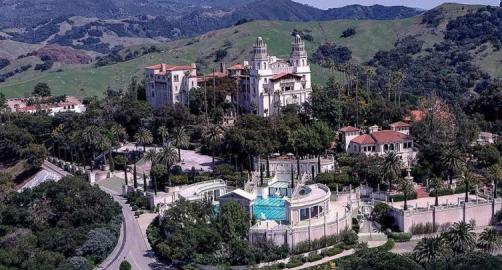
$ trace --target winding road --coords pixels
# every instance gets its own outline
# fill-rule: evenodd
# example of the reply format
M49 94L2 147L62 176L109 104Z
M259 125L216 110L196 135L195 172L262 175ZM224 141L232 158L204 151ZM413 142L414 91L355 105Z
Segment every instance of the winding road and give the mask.
M168 265L158 260L141 229L132 209L126 202L126 200L117 193L104 187L100 186L102 190L108 193L120 204L124 221L122 225L121 234L117 246L105 261L95 269L114 270L118 270L121 262L126 259L131 265L133 269L143 270L152 269L156 270L167 269L172 269Z

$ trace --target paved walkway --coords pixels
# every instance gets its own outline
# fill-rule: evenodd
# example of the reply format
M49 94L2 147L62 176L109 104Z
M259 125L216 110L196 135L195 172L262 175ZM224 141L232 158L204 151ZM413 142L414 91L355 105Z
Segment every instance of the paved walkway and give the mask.
M65 171L53 164L45 160L42 165L41 169L25 183L23 185L18 191L22 191L28 188L33 188L45 182L50 181L58 181L62 178L66 176L70 176L71 174Z
M396 242L394 248L390 251L391 253L400 254L409 253L413 252L414 249L417 244L420 240L416 239L413 239L407 242Z
M349 249L351 250L346 250L339 254L333 256L325 257L323 259L316 261L312 262L308 262L300 266L293 268L290 269L293 270L298 270L307 268L320 265L343 257L349 256L355 253L355 249ZM368 248L373 248L378 247L383 245L387 242L385 241L372 241L368 242Z
M193 150L185 150L181 149L181 156L182 162L178 164L185 170L191 170L193 166L197 171L212 171L212 157L210 156L201 154ZM138 172L150 171L151 164L149 161L141 160L137 164ZM136 149L135 145L131 143L125 145L118 149L118 152L122 152L131 151ZM163 148L159 147L151 147L147 146L146 151L153 149L159 151ZM220 162L217 158L215 161L217 165ZM139 147L138 150L142 151L144 147Z

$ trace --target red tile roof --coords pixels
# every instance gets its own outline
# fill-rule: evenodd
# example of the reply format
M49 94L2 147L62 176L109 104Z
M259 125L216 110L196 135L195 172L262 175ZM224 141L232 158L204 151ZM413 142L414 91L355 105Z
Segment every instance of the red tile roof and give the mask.
M347 127L344 127L340 129L339 130L339 131L344 132L353 132L360 131L360 129L350 126L345 126Z
M372 136L368 134L363 134L353 139L351 142L353 142L357 144L364 145L371 144L375 144L376 142Z
M407 141L411 140L409 136L400 132L388 130L384 130L382 131L377 131L370 134L364 134L359 136L355 138L351 141L357 144L375 144L394 143Z
M190 65L184 65L177 66L179 65L174 65L166 64L162 63L162 64L153 65L151 66L145 67L145 69L158 70L160 74L166 74L167 72L178 71L191 70L195 68Z
M245 69L245 66L242 64L236 64L228 68L228 70L241 70Z
M401 127L410 127L410 125L404 122L400 121L398 122L397 122L390 124L390 127L398 128Z
M409 136L400 132L388 130L384 130L382 131L378 131L371 134L377 143L381 143L400 142L410 140Z
M280 74L276 74L272 77L271 81L272 79L273 81L282 79L282 78L291 76L297 78L301 78L301 76L290 73L278 73Z

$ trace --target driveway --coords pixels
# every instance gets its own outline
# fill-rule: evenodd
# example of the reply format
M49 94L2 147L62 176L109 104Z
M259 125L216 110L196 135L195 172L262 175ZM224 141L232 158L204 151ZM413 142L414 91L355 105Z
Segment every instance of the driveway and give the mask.
M112 195L113 199L119 203L122 208L122 212L124 220L119 240L115 249L104 262L99 265L96 269L115 270L119 269L120 264L123 260L127 260L132 265L132 269L139 269L137 270L150 269L158 270L165 269L172 269L168 265L158 260L155 255L152 249L133 212L130 206L126 204L126 200L115 192L105 187L99 186L102 190ZM150 223L151 221L142 220L143 224ZM151 215L146 217L151 219L153 216Z

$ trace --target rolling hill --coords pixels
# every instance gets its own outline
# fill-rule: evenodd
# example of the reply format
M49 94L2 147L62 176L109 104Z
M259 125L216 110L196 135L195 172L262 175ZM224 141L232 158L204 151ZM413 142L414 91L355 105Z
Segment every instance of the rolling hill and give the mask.
M291 32L295 29L309 33L313 40L307 42L307 48L311 56L319 45L325 42L334 42L339 45L346 46L352 51L353 61L360 63L369 61L377 51L393 49L395 41L408 35L413 35L424 41L426 47L431 47L435 43L444 39L444 30L449 20L465 14L480 7L450 4L440 6L435 10L440 10L439 15L429 12L412 18L393 20L349 20L298 22L274 21L256 21L215 31L193 38L179 40L159 45L160 52L150 53L128 61L98 68L88 67L63 67L61 71L37 72L31 70L13 77L6 82L0 85L0 91L11 97L22 96L30 91L37 82L42 81L49 83L56 94L71 94L79 96L102 95L106 87L119 88L125 88L132 76L141 76L143 67L154 63L165 62L176 64L182 64L196 62L203 63L207 66L206 70L217 66L214 55L217 50L223 47L227 48L227 56L222 60L227 63L239 62L249 58L250 50L254 41L257 36L262 36L268 43L270 52L280 57L285 57L289 54L290 46ZM475 61L487 72L494 76L502 75L499 63L502 58L502 53L489 48L482 54L476 55ZM315 83L324 83L330 74L319 66L313 65L313 78ZM341 33L348 28L356 29L356 35L346 38L341 38ZM135 46L121 51L133 50Z
M156 0L145 0L139 3L128 0L122 2L114 0L107 0L100 3L90 0L73 3L74 0L65 1L58 8L58 0L49 0L37 6L39 0L27 0L35 2L32 8L17 10L15 5L7 6L5 10L10 8L12 12L5 12L0 9L0 26L12 24L26 27L3 29L0 34L4 39L31 44L57 44L96 53L106 54L112 51L135 44L170 41L195 36L251 20L315 21L324 21L338 19L394 19L411 17L420 12L415 9L406 7L362 6L355 5L327 10L323 10L289 0L193 0L187 4L177 0L162 1ZM41 22L31 25L25 24L31 20L37 20ZM48 12L53 15L43 20ZM214 6L204 6L210 3ZM226 7L223 3L230 3ZM20 17L15 17L18 12ZM31 17L25 20L25 16Z
M392 48L395 41L398 37L397 33L403 32L407 28L412 25L415 19L407 19L396 21L378 21L346 20L323 22L309 22L257 21L208 33L195 38L175 41L158 47L163 51L156 53L148 54L132 60L108 66L96 68L87 67L83 68L69 69L59 72L52 71L43 73L31 71L13 77L6 83L0 85L0 91L10 97L21 96L30 92L32 88L38 81L48 82L56 94L71 93L79 96L94 95L101 95L108 86L115 88L124 88L133 75L141 76L142 68L148 65L160 62L167 62L176 64L191 63L199 59L206 61L210 67L218 64L213 62L215 51L224 46L230 44L224 61L228 63L237 62L248 59L250 51L257 36L262 36L268 43L270 52L278 56L286 57L290 52L291 32L295 29L309 30L315 42L307 42L307 48L311 54L318 45L326 41L334 41L349 47L353 52L354 59L361 62L369 60L377 51ZM350 27L358 28L358 34L350 39L340 39L341 32ZM327 79L318 76L314 76L316 82L320 83ZM319 73L321 67L314 67L314 72Z

